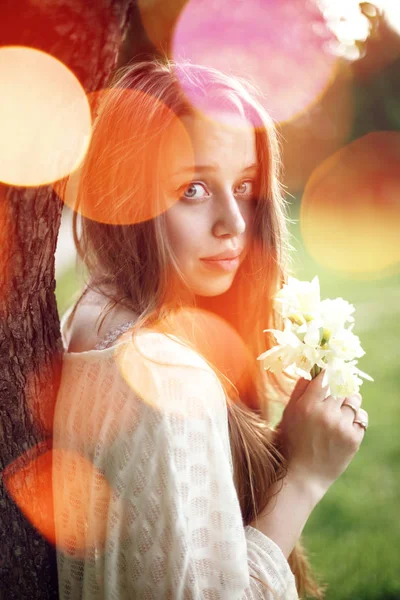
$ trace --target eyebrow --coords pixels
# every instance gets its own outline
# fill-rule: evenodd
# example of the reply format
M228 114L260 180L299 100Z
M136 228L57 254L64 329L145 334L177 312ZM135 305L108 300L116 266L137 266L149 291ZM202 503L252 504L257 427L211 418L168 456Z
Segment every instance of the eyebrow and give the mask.
M174 173L173 176L180 175L180 174L198 172L200 173L209 171L214 172L218 171L218 167L211 165L196 165L193 167L186 167ZM259 165L256 163L248 166L244 168L242 172L245 172L259 169Z

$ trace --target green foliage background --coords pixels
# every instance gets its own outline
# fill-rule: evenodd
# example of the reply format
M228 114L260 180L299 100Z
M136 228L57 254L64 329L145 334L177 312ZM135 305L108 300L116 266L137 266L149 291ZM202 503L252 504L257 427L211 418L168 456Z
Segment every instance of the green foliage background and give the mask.
M359 450L347 469L328 491L311 515L304 530L304 538L313 565L321 580L329 584L326 600L400 600L400 450L399 437L400 415L399 393L400 385L399 353L400 327L400 273L381 279L360 280L328 270L311 258L303 246L298 220L292 227L292 242L295 247L294 275L301 280L310 280L318 273L321 287L321 296L332 298L340 296L354 304L356 309L354 333L360 336L362 348L367 352L359 361L358 366L374 378L374 382L365 382L360 390L363 396L363 406L369 415L369 426ZM293 204L291 214L293 219L298 219L298 204Z

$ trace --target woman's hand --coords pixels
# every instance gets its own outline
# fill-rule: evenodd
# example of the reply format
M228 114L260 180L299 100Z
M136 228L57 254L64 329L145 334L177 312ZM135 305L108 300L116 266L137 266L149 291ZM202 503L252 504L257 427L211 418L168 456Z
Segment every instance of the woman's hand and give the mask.
M288 472L310 484L322 497L335 480L344 472L359 448L365 433L364 428L358 424L353 424L354 419L368 421L368 413L361 408L362 398L360 394L353 395L348 398L335 399L331 396L326 396L328 386L322 387L323 371L313 381L299 380L284 411L282 418L276 429L276 440L281 451L288 460ZM349 402L357 408L357 417L351 408L343 404L344 401Z

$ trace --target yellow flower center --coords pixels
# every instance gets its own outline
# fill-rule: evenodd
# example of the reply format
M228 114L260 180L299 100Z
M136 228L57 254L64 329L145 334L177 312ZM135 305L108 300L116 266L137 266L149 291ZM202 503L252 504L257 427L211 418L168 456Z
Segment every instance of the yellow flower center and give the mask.
M305 321L301 314L294 314L289 316L289 320L293 323L294 323L298 325L303 325Z

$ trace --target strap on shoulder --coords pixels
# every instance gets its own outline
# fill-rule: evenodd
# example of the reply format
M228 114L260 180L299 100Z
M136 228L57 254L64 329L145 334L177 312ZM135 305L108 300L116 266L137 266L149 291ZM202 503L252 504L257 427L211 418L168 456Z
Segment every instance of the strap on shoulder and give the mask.
M127 331L128 329L134 325L134 321L130 321L123 324L116 329L111 331L106 335L104 339L95 346L95 350L102 350L107 348L113 344L117 339L121 335Z

